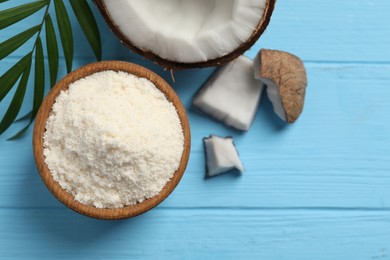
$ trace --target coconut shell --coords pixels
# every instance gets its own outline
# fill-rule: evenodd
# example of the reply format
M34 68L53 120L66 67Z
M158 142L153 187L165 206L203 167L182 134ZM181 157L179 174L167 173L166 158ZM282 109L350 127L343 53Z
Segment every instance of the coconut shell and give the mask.
M249 39L232 52L224 56L206 61L202 62L185 63L164 59L150 51L142 49L134 45L130 39L123 35L118 26L117 26L107 10L103 0L94 0L95 5L97 6L105 20L114 34L117 36L122 44L134 52L168 69L172 69L176 70L185 69L209 67L225 65L240 56L251 47L252 47L264 32L269 24L276 2L276 0L267 0L263 15L258 25Z
M260 73L260 77L271 80L277 85L278 91L282 101L282 107L284 108L286 121L289 123L295 122L303 111L304 102L307 83L307 77L304 65L300 58L296 56L286 52L275 50L262 49L260 52L260 67L259 65Z

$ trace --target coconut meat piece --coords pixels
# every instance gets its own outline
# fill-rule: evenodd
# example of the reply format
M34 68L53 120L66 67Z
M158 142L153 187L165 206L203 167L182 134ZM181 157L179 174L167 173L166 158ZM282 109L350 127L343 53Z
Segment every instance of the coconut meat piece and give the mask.
M262 49L257 55L254 61L255 73L254 71L255 78L261 80L267 87L266 89L267 95L273 106L274 112L284 121L288 123L294 123L299 117L303 110L304 103L307 84L307 77L305 67L301 59L294 55L283 51Z
M261 96L263 88L262 82L253 77L253 72L254 68L253 61L246 57L242 56L234 61L222 67L217 71L212 76L193 99L193 106L230 126L240 130L248 131L254 119Z
M118 28L137 48L154 53L162 58L178 62L187 63L202 62L221 57L232 52L251 37L262 19L266 5L266 0L151 0L103 0L109 14Z
M217 136L210 135L212 136L203 139L206 156L206 177L212 177L229 171L235 169L243 173L244 169L242 164L237 151L234 144L232 137L226 137L224 138Z

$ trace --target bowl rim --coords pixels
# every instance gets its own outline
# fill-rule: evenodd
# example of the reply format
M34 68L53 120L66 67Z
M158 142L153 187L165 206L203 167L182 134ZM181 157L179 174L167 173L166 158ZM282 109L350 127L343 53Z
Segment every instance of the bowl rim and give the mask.
M63 204L73 210L81 214L92 218L110 220L130 218L144 213L160 204L165 199L166 199L179 183L185 171L189 159L191 140L189 123L186 111L180 99L170 85L163 79L155 73L144 67L132 63L120 61L101 61L84 66L70 73L60 80L50 91L44 100L38 112L34 126L33 139L33 150L35 162L39 173L43 181L51 193ZM52 107L61 91L67 89L70 84L89 75L106 70L122 71L150 80L158 89L164 93L168 100L172 102L176 109L182 126L184 138L184 145L179 167L172 177L166 184L159 194L140 203L120 208L106 209L108 208L98 208L76 201L73 196L60 186L53 178L45 162L43 151L43 137L46 130L46 122L51 112Z

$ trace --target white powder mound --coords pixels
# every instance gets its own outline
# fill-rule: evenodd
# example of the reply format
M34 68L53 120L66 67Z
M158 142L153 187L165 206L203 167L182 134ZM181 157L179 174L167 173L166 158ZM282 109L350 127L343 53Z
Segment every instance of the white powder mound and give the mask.
M104 71L92 75L77 81L70 85L68 90L62 92L57 98L46 124L46 131L44 135L44 151L45 161L54 178L61 186L74 196L77 201L100 208L116 208L135 204L158 194L173 175L179 166L184 144L184 138L182 129L176 109L160 90L149 80L122 72Z
M140 49L150 51L165 59L181 62L201 62L220 57L232 52L251 37L261 20L266 6L266 0L137 0L104 0L105 5L113 21L124 35L136 46Z

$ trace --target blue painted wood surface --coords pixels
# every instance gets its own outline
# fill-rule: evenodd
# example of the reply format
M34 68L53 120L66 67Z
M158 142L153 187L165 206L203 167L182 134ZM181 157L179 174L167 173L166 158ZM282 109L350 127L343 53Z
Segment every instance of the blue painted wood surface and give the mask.
M188 168L180 184L170 197L155 209L134 219L122 221L98 221L81 216L64 207L47 191L35 169L31 147L31 129L21 140L10 142L4 140L24 125L18 122L0 138L0 259L261 259L390 259L390 31L390 2L383 0L354 0L331 2L326 0L308 1L280 0L266 34L246 55L252 58L261 47L290 51L303 58L307 67L309 83L304 113L294 126L285 126L273 113L269 101L264 97L255 120L249 133L238 133L189 109L193 95L214 69L175 72L176 83L171 82L170 73L123 48L109 30L96 11L101 29L104 47L104 59L118 59L134 62L151 68L170 82L178 93L189 112L192 134L192 150ZM233 135L246 170L242 177L227 175L205 181L202 138L210 134ZM93 55L73 16L76 44L74 68L93 61ZM40 20L41 12L33 17L0 32L0 42ZM27 44L4 60L0 61L0 74L6 70L31 48ZM0 10L25 2L13 0L0 5ZM0 106L0 117L10 100L9 96ZM21 114L30 110L31 102L25 102ZM61 57L60 75L65 75L65 66ZM26 99L33 97L31 83Z

